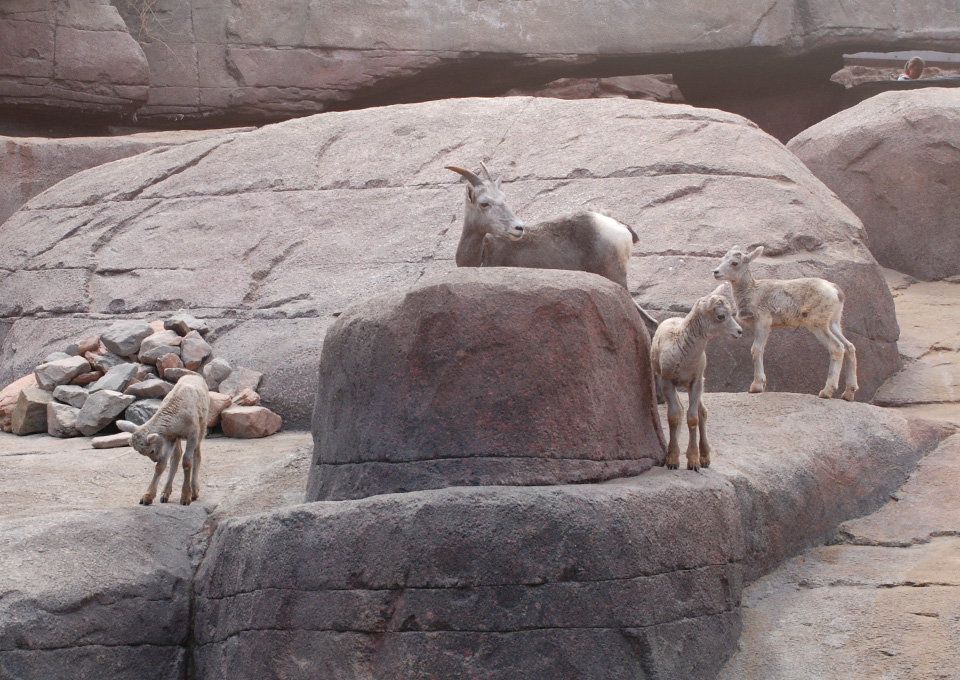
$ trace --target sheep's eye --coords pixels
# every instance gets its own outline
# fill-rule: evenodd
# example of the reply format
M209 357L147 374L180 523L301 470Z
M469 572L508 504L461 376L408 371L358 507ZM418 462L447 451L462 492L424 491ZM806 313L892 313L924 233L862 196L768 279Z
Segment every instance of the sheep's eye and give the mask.
M484 209L489 209L487 208L491 207L491 203L489 201L485 201L480 203L480 207Z
M732 261L731 266L736 267L738 267L740 263L738 262L733 262Z
M725 314L721 313L720 312L717 316L717 318L720 322L721 321L725 320L726 316Z

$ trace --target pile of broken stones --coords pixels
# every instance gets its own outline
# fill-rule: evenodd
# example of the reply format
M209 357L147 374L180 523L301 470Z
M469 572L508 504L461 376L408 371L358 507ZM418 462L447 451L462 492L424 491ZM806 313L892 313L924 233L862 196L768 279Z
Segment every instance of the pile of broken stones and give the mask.
M33 372L0 391L0 429L20 435L45 432L54 437L92 436L107 429L120 418L142 425L154 414L179 378L188 374L199 374L205 379L210 390L209 428L220 426L225 436L245 438L263 437L276 433L281 427L281 417L259 404L258 389L263 373L241 367L233 368L222 358L214 358L212 348L205 339L211 329L206 322L185 314L177 314L163 321L124 320L116 322L98 336L91 336L47 357ZM130 436L127 432L94 438L93 445L98 448L127 445Z

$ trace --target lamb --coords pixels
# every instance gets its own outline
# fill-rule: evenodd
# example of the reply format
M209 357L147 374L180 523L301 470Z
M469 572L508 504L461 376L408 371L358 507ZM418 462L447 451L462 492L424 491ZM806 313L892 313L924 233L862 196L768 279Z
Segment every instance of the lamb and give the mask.
M689 438L686 456L688 469L696 471L709 467L711 450L706 433L707 411L702 402L706 361L705 349L710 339L724 333L738 339L742 332L725 297L721 295L708 295L697 300L690 312L685 318L670 318L661 322L653 338L651 349L651 359L654 371L660 379L668 410L668 420L670 432L666 465L668 469L679 469L679 452L678 433L682 408L677 390L682 387L688 389L689 403L687 414ZM696 439L699 428L699 447Z
M456 254L456 262L459 267L507 267L540 268L584 271L600 275L627 289L627 264L631 255L632 244L638 241L636 233L628 226L597 212L584 211L526 228L506 203L506 198L500 187L500 179L493 180L485 165L481 164L481 176L459 167L446 166L468 180L463 228ZM658 322L634 301L645 322L652 328L656 328Z
M844 301L844 294L837 284L818 278L806 278L787 280L755 280L748 265L763 253L762 245L746 255L736 246L724 255L719 266L713 270L714 277L728 282L738 311L738 320L755 328L755 336L751 351L754 363L754 379L749 389L751 393L762 392L767 388L763 360L764 348L772 327L807 327L830 352L830 365L825 386L819 393L820 398L831 398L838 388L842 363L844 368L846 388L842 394L843 399L853 401L858 388L856 350L853 344L843 335L841 325Z
M132 433L131 442L132 447L156 463L155 472L147 491L140 500L141 505L150 505L156 496L158 480L169 464L170 468L167 480L160 497L160 503L166 503L171 495L173 480L182 455L184 477L180 501L181 505L188 505L199 497L199 470L201 462L201 444L205 436L209 409L209 391L204 379L197 375L186 375L180 379L163 400L159 409L148 421L139 427L130 421L120 420L116 423L121 430ZM185 451L181 446L181 438L186 440Z

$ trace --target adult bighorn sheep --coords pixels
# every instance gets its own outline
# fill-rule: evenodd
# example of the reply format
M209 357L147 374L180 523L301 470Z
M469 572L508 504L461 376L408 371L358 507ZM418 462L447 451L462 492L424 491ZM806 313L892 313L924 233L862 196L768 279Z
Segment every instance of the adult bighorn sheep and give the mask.
M530 228L525 227L506 203L506 198L500 187L500 180L491 177L485 165L481 163L481 176L460 167L445 166L468 180L463 228L456 254L456 262L459 267L520 267L586 271L605 277L627 289L627 264L631 255L632 244L638 241L636 233L628 226L597 212L585 211L538 224ZM635 305L646 323L655 329L658 322L635 301Z
M736 246L724 255L719 266L713 270L714 277L728 282L737 308L739 321L756 329L751 351L754 363L754 379L749 389L751 393L765 391L766 385L763 358L765 345L772 327L806 327L830 352L830 365L825 386L818 395L823 398L831 398L838 388L842 363L844 368L846 387L841 397L852 402L858 389L856 348L843 334L841 325L844 300L843 291L834 283L818 278L805 278L786 280L755 280L748 265L763 253L762 245L747 254Z
M172 483L182 456L184 477L180 501L181 505L188 505L199 496L199 471L201 460L201 444L205 436L209 409L209 392L205 380L197 375L186 375L180 379L163 400L157 412L145 423L139 427L130 421L118 420L116 425L123 431L132 433L130 446L156 463L154 476L147 491L140 500L141 505L150 505L156 496L158 480L169 464L170 468L167 480L160 497L160 503L166 503L172 491ZM181 446L181 439L186 440L185 451Z
M677 390L682 387L688 389L689 401L687 420L689 439L686 454L687 468L696 471L709 466L711 449L706 434L707 411L702 402L706 361L705 349L710 339L724 333L738 339L742 332L725 297L721 295L708 295L697 300L689 314L683 318L670 318L661 322L654 336L651 347L651 359L655 374L659 377L668 408L668 420L670 432L666 465L668 469L677 469L679 465L679 452L678 433L682 409ZM699 446L696 438L699 429Z

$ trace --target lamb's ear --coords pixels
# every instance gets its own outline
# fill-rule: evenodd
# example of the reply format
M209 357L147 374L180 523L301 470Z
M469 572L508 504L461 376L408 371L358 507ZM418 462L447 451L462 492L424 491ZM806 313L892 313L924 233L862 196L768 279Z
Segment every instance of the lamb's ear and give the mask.
M137 426L133 422L125 420L117 420L116 423L117 427L122 431L132 433L136 430Z
M745 256L745 259L749 262L751 262L761 255L764 249L764 246L759 246L754 250Z
M149 435L148 435L146 440L148 445L154 445L157 440L159 439L160 435L157 433L153 433Z

